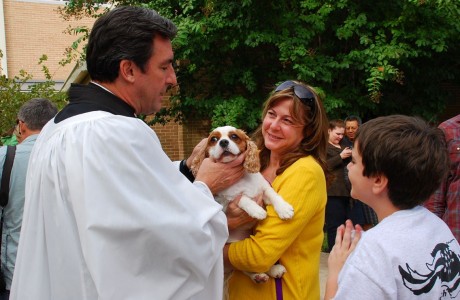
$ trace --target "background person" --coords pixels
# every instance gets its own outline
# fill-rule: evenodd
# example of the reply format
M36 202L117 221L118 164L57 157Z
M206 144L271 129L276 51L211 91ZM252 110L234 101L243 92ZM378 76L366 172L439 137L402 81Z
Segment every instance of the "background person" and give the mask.
M345 126L344 122L341 120L331 120L329 123L329 127L328 132L329 136L327 150L327 162L328 170L331 172L332 178L327 190L326 221L326 227L328 246L327 250L330 252L335 242L337 228L346 221L350 213L350 192L345 183L345 177L344 172L346 164L351 156L351 151L350 147L341 147L340 142L344 136Z
M3 209L3 223L1 241L1 269L5 279L6 286L6 290L0 293L0 299L4 300L9 298L9 296L14 270L23 214L25 194L25 183L29 157L39 133L46 123L56 115L58 111L56 106L47 99L39 98L33 98L22 105L19 110L17 116L18 122L16 132L19 144L17 145L10 177L10 188L9 192L8 203ZM0 148L0 166L4 164L6 157L6 146ZM0 167L0 179L3 175L3 168Z
M350 218L354 224L359 224L366 230L372 227L378 223L377 217L374 211L368 206L362 202L358 199L351 198L351 207ZM355 115L349 115L345 120L345 135L341 142L341 147L348 147L352 148L356 134L359 128L362 124L361 118ZM345 167L345 182L349 189L351 189L350 183L348 177L348 171ZM348 164L349 161L345 162Z
M360 228L356 228L356 239L351 238L352 223L348 221L346 227L339 227L336 243L328 259L328 276L325 299L426 299L451 299L458 298L460 290L458 283L460 272L460 246L444 222L420 205L430 196L447 174L449 165L445 142L441 131L418 118L398 115L375 118L363 124L357 133L352 153L353 160L348 165L350 181L352 185L351 196L360 199L374 209L380 222L374 227L363 234L358 243Z
M176 25L149 9L136 7L118 7L106 13L95 22L89 38L86 55L87 68L92 80L89 85L72 85L69 91L69 103L40 134L31 157L28 171L24 219L11 295L12 299L36 299L47 300L76 299L217 299L222 296L223 266L222 249L228 237L227 222L221 206L214 201L212 194L236 182L243 175L242 158L233 164L218 164L205 159L193 183L183 176L163 151L155 132L135 115L142 114L147 115L158 111L168 88L177 84L176 77L172 64L174 59L171 40L176 33Z
M355 115L351 115L345 118L345 133L344 137L341 141L340 143L342 147L352 147L354 142L355 135L359 127L362 123L362 122L361 118Z
M262 116L262 124L255 133L255 140L260 150L261 166L261 173L272 185L275 191L294 207L294 217L290 220L281 220L270 205L266 207L268 215L266 219L258 222L251 237L225 246L224 251L227 267L235 269L229 280L229 299L276 299L278 293L282 293L285 299L318 299L320 295L319 270L320 255L323 238L323 231L326 200L326 185L325 172L327 172L326 160L327 132L328 121L319 97L310 86L295 81L286 81L277 87L265 103ZM241 271L265 272L278 261L288 270L277 284L273 278L262 284L255 283Z
M460 114L447 120L439 125L439 127L444 133L447 144L450 161L450 172L446 178L435 192L427 201L424 205L427 208L445 221L458 241L460 241Z

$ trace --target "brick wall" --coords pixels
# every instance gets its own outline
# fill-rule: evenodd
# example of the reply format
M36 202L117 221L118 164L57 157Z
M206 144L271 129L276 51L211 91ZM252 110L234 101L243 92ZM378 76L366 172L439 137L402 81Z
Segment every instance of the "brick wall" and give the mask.
M206 120L192 120L183 124L179 124L174 122L170 122L164 125L159 124L151 126L154 129L160 140L164 150L171 160L181 160L188 157L192 152L193 149L203 138L208 136L210 128L210 122ZM170 103L166 98L163 103L163 106L167 107Z
M183 127L184 135L182 140L184 144L185 155L189 156L193 149L199 141L200 142L204 138L208 136L210 131L211 126L211 122L208 120L189 120Z
M23 69L33 75L35 80L44 80L45 78L38 63L40 57L45 54L49 57L45 64L49 69L54 81L64 81L71 72L74 65L70 64L65 66L60 66L59 63L64 57L65 49L70 46L77 37L64 33L68 26L85 25L91 27L95 19L86 18L74 21L66 21L61 18L57 11L58 6L62 6L63 2L57 1L29 1L3 0L4 10L8 76L11 77L18 75L20 70Z

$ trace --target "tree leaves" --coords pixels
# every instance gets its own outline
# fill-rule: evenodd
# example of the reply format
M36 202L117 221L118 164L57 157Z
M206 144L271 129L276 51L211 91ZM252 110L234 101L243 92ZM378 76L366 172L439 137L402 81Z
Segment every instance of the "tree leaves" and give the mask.
M37 97L50 99L52 101L61 109L66 103L66 96L64 93L56 92L54 88L55 83L45 64L47 56L43 55L38 62L42 67L46 80L42 82L29 83L34 78L26 71L21 69L20 73L12 78L9 78L4 75L0 75L0 112L2 116L0 120L0 137L9 137L11 136L16 125L17 113L22 104L31 99ZM0 58L2 55L1 50L0 52Z
M210 119L214 125L229 122L240 122L234 125L250 131L258 125L255 116L276 83L288 79L298 79L321 89L325 93L324 103L330 118L343 118L351 113L360 115L364 120L377 116L395 113L416 114L433 121L450 99L440 86L447 81L460 83L460 51L458 41L460 30L460 2L452 0L399 0L395 1L307 0L296 1L254 0L237 1L221 0L206 0L168 1L164 0L108 2L107 5L142 5L156 9L160 14L173 19L180 29L174 42L175 58L189 63L179 65L177 72L181 89L177 99L163 115L172 114L171 118L183 121L197 117ZM90 4L70 0L68 14L76 14L78 5L87 12L91 11Z

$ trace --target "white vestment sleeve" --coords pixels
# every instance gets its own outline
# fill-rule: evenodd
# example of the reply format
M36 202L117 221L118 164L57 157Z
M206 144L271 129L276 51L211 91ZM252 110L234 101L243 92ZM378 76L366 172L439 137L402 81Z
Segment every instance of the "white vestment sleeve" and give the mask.
M212 199L214 199L214 197L208 186L203 182L201 181L195 181L192 183L206 195L210 197ZM181 161L173 161L173 164L179 169Z
M11 299L108 299L218 299L222 296L223 266L222 250L228 235L226 219L221 206L214 201L207 186L198 188L179 172L177 167L164 153L154 132L140 120L113 115L102 112L92 112L68 119L58 124L52 124L44 129L36 144L31 156L27 180L25 212Z
M208 187L204 182L198 181L194 181L194 183L193 184L206 195L212 199L214 200L213 194L212 193Z

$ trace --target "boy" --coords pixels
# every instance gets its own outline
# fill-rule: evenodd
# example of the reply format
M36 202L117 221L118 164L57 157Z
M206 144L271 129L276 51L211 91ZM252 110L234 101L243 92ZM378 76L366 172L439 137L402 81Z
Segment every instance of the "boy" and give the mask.
M329 257L329 275L327 283L325 299L446 299L459 298L460 285L460 246L445 223L420 205L434 192L447 173L449 167L446 146L442 132L436 128L432 128L419 118L397 115L375 118L367 122L360 127L356 136L352 153L352 160L348 166L350 180L352 185L351 196L361 200L375 210L379 221L378 225L361 235L361 227L355 225L355 238L352 237L353 224L349 221L338 229L336 243Z

